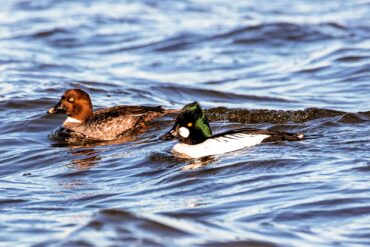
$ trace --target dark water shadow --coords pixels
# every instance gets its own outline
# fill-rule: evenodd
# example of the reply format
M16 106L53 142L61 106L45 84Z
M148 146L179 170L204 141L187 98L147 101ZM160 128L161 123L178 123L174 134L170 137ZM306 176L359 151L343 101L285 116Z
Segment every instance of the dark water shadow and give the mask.
M291 122L300 123L317 119L338 116L346 114L346 112L334 110L327 109L313 108L309 108L302 110L279 110L257 109L247 109L235 108L218 107L216 108L206 109L206 114L210 121L214 121L227 120L231 122L235 122L253 124L264 123L279 124Z

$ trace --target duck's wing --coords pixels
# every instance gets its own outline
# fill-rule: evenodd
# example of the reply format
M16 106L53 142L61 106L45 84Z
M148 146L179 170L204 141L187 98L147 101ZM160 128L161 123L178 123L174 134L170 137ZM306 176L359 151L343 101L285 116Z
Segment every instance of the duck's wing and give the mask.
M126 106L122 105L109 108L101 109L94 112L92 116L88 119L84 125L79 127L79 130L89 136L99 139L106 139L110 140L138 131L140 132L146 128L146 122L150 121L168 114L166 110L161 107L139 106Z
M261 129L251 128L239 128L241 129L236 129L214 135L213 137L217 138L218 137L235 138L242 137L242 135L265 135L269 136L267 137L263 140L263 142L267 142L288 141L297 141L303 139L304 135L303 133L291 133L275 131Z
M119 105L121 106L117 106L108 108L100 109L94 112L94 115L108 114L119 115L126 115L126 116L130 115L135 117L136 116L148 115L156 117L164 116L168 114L177 113L181 110L171 109L165 109L160 106L141 106L123 105Z
M151 107L153 106L139 106L123 105L119 105L121 106L117 106L108 108L100 109L94 112L94 114L105 114L110 112L120 114L126 114L131 115L144 114L149 112L153 112L164 113L167 111L160 106Z

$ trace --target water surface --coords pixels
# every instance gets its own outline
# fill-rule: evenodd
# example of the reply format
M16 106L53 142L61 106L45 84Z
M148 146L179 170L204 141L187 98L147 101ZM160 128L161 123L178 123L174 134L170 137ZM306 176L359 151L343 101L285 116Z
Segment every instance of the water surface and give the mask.
M210 0L73 1L67 0L51 1L4 0L0 10L0 190L0 245L7 246L329 246L370 245L370 153L369 128L370 112L370 2L366 0L350 1L277 1L273 2ZM49 116L45 112L55 104L65 88L82 88L91 94L95 108L124 104L162 105L176 109L194 100L201 102L210 118L215 132L247 126L294 132L304 132L308 138L300 142L268 144L201 161L188 161L174 158L169 151L175 142L162 142L156 139L171 126L171 118L163 119L154 130L126 143L80 147L62 147L49 140L47 135L62 123L64 116Z

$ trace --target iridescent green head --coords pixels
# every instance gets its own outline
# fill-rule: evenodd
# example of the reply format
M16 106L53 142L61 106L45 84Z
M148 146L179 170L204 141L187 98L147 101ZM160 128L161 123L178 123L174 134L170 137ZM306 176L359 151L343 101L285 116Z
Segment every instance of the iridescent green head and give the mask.
M196 144L201 143L212 136L212 132L207 119L199 103L198 102L194 102L189 104L185 105L179 114L173 127L169 132L161 137L162 140L169 140L174 138L178 138L182 142L188 144Z

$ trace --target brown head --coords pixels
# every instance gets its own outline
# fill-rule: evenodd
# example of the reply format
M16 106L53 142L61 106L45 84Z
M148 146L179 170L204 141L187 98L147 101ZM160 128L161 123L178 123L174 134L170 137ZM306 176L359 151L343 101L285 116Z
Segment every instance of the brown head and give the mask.
M89 95L81 89L70 89L65 91L60 100L54 107L48 110L48 114L67 114L68 116L81 121L84 121L91 117L93 113L93 109L91 101Z

